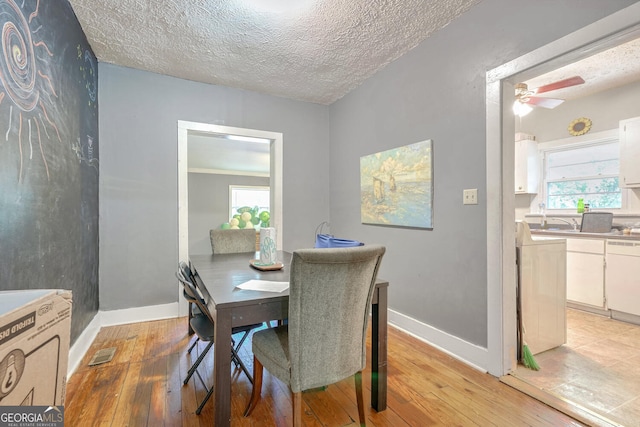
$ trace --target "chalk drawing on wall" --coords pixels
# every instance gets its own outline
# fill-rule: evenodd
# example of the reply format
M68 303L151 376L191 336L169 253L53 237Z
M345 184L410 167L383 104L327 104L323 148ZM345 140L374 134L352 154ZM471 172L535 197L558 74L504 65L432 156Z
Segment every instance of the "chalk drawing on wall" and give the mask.
M97 68L95 59L90 50L83 48L79 43L77 46L77 58L80 63L79 69L80 71L80 87L84 87L88 95L87 102L89 109L95 111L97 108ZM97 155L94 155L94 150L97 154L97 144L94 143L94 136L86 134L86 138L78 137L71 147L80 163L86 164L98 171L98 160Z
M88 106L96 108L97 86L97 72L94 57L88 49L84 49L79 45L77 46L78 54L78 58L84 62L80 67L84 81L85 87L89 96Z
M48 180L50 176L45 147L43 145L43 139L51 140L54 131L58 141L61 142L60 133L42 101L42 96L50 97L59 97L46 70L46 64L53 54L43 40L38 39L39 25L33 31L30 26L38 15L39 1L26 19L25 15L13 0L1 0L0 5L0 21L4 23L1 36L2 52L0 63L0 81L2 88L0 95L0 105L6 100L10 104L8 126L5 136L5 141L9 141L10 135L16 135L19 151L18 184L23 182L24 161L34 159L34 151L39 151L39 155L42 159Z
M98 165L99 161L98 158L94 157L94 138L88 134L86 137L86 142L81 141L81 138L77 138L76 143L72 145L72 149L76 155L79 162L83 162L88 165L98 170Z

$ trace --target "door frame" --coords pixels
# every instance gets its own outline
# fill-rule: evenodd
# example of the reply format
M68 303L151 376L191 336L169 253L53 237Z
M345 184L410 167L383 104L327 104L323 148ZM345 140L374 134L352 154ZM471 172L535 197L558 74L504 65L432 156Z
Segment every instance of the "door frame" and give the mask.
M515 369L517 364L516 312L515 219L514 162L515 122L511 106L515 100L514 84L571 63L640 36L640 3L636 3L596 22L531 52L487 72L486 77L486 175L487 197L487 275L488 297L488 371L495 376L505 375Z
M271 212L270 225L278 230L276 236L278 248L282 248L283 236L282 220L283 208L283 133L275 132L186 121L178 120L177 146L178 172L178 258L185 261L189 259L188 234L189 236L188 223L188 139L190 132L207 133L214 135L232 135L266 139L270 140L270 196ZM188 312L188 306L180 290L179 294L179 316L186 316Z

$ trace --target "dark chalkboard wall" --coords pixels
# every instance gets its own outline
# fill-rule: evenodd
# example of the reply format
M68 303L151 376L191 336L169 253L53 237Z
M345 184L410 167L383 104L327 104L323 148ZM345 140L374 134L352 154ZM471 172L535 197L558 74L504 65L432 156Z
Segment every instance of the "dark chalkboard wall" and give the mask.
M73 290L72 343L98 311L98 184L99 162L97 88L97 61L67 0L0 0L0 24L2 31L0 58L0 290L52 288Z

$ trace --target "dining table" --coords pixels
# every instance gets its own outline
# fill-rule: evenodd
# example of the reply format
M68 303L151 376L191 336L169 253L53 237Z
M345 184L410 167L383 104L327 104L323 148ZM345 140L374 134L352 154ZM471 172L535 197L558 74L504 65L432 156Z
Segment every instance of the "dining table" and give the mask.
M231 422L231 363L232 327L247 325L278 320L284 320L288 318L289 291L272 292L241 289L236 286L251 280L258 280L280 282L288 282L292 252L278 251L278 262L282 264L282 269L265 269L256 262L260 257L258 252L206 255L192 255L190 259L192 266L197 274L196 279L205 290L204 298L214 319L214 358L213 362L214 390L214 426L219 427L229 426ZM387 299L388 281L377 278L371 308L371 406L378 412L387 409ZM257 264L258 269L251 264Z

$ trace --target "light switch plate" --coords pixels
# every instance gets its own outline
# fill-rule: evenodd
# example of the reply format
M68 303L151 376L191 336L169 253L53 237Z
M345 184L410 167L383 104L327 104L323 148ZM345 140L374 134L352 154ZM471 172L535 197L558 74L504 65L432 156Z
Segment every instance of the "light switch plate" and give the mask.
M463 204L465 205L478 204L477 197L477 189L464 189L463 192Z

